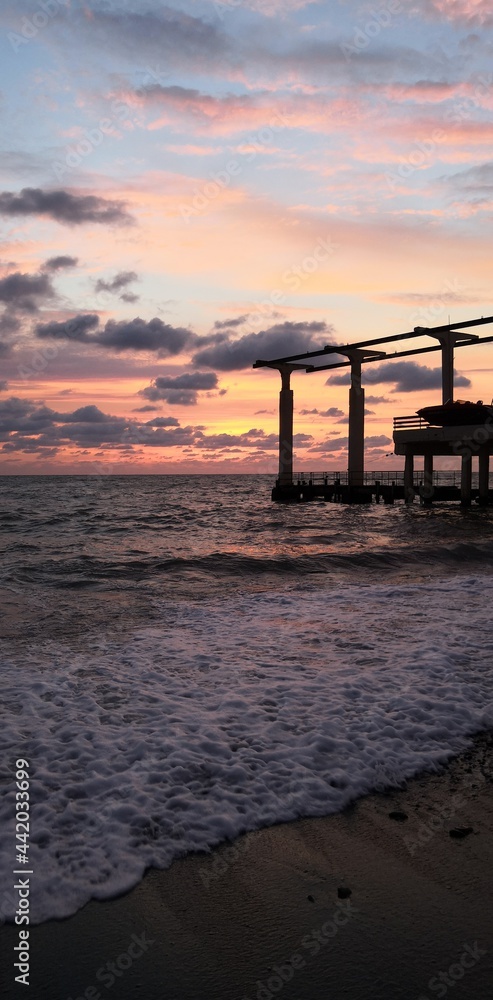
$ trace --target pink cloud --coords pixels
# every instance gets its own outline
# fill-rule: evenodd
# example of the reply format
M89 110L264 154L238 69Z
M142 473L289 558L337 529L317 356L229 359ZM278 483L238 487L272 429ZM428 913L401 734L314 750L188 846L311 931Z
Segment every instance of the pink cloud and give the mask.
M477 25L485 25L493 22L493 13L491 7L491 0L423 0L415 7L421 14L438 16L453 21L457 21Z

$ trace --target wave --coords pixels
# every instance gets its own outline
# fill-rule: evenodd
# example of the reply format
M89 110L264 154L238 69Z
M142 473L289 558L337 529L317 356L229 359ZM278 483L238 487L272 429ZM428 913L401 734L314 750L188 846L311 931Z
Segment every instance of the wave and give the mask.
M361 570L380 572L402 571L408 568L419 567L429 573L434 569L459 568L465 572L467 567L488 569L493 562L493 542L477 544L467 542L451 545L422 547L414 549L408 546L398 548L366 549L349 553L320 551L315 553L289 556L284 554L277 557L255 556L229 552L214 552L203 556L127 558L106 560L87 555L66 559L46 559L41 562L18 562L4 578L19 583L35 583L57 587L70 581L73 585L122 580L143 581L166 575L185 575L191 571L207 576L239 578L244 579L265 575L302 577L346 571L350 576L360 574Z

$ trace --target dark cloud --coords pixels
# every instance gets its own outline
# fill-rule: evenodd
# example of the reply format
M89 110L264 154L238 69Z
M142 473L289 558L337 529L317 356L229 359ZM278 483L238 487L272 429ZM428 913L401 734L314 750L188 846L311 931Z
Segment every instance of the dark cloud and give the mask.
M294 323L286 321L259 332L247 334L236 340L228 339L216 345L197 352L193 359L195 364L225 371L239 370L251 367L255 361L290 355L313 350L324 346L328 334L332 331L332 327L323 322Z
M336 407L332 407L324 411L321 411L317 409L308 410L304 409L300 411L300 415L318 415L322 417L329 418L343 417L344 415L343 411Z
M240 448L244 447L255 448L262 451L278 451L278 434L272 434L266 435L262 429L253 428L248 431L238 434L221 433L214 435L207 435L200 441L196 443L197 447L204 449L215 449L228 450L235 446ZM314 439L310 434L297 433L293 437L293 443L295 447L304 447Z
M182 449L218 450L226 453L233 447L264 452L278 450L277 434L267 434L259 427L237 434L205 434L203 425L181 427L177 418L169 416L154 418L145 423L126 417L118 417L103 413L97 406L91 404L66 413L57 412L37 401L11 397L0 401L0 447L3 452L24 452L46 457L61 450L75 446L89 450L98 449L132 452L136 449L151 447L178 447ZM294 439L295 446L304 447L314 439L309 434L295 434Z
M389 445L392 443L391 439L384 435L379 435L375 436L369 436L365 438L365 446L371 448L385 446Z
M106 415L94 404L90 404L80 408L69 414L53 413L53 419L58 420L63 423L78 423L82 422L91 423L105 423L113 419Z
M318 452L335 452L348 447L348 437L336 437L331 439L328 439L315 445L308 450Z
M86 223L120 224L128 224L132 221L122 201L111 201L99 196L89 195L75 195L65 190L44 191L39 188L23 188L19 194L8 192L0 192L0 215L13 216L33 215L46 216L60 223L71 225L78 225Z
M0 301L9 307L28 313L34 313L38 311L40 302L55 298L55 291L47 274L27 274L19 272L15 272L0 280Z
M0 333L6 334L8 335L17 332L21 327L21 322L19 318L13 314L7 311L5 311L0 317Z
M171 416L165 417L156 417L146 422L146 426L164 427L179 426L179 421L175 418ZM141 409L146 409L145 407Z
M55 271L76 267L78 264L78 258L64 255L60 255L49 259L42 265L42 270Z
M151 385L140 391L139 394L152 401L165 400L170 404L179 405L196 405L198 401L198 391L210 391L217 388L218 378L216 374L211 372L196 372L174 377L168 376L158 376Z
M155 405L147 404L141 407L134 408L132 412L141 413L154 412L160 409L160 407Z
M373 405L377 405L383 403L387 403L392 402L387 397L383 396L379 396L369 395L365 393L365 399L366 403Z
M223 330L227 329L230 330L235 329L241 326L246 322L248 318L248 314L244 315L236 318L223 321L216 321L214 324L214 330Z
M146 321L138 317L130 321L108 321L104 329L98 332L92 339L100 345L117 351L130 350L140 350L154 351L161 357L177 355L189 344L194 342L195 335L188 329L180 327L176 328L164 323L158 318Z
M102 279L98 279L95 284L95 289L96 293L103 292L118 294L130 284L138 280L138 276L136 272L132 271L123 271L116 274L114 278L108 281ZM132 302L137 301L138 296L128 292L126 292L119 297L127 302Z
M8 384L7 380L0 380L0 391L4 391L7 389L8 385Z
M441 368L432 369L414 362L398 361L384 363L375 368L371 365L363 370L363 380L365 384L396 383L393 392L409 392L442 388L442 375ZM326 385L350 385L350 374L341 375L333 376L327 380ZM455 373L454 382L457 387L470 387L471 383L469 379L462 375Z
M312 446L309 450L312 452L322 452L329 453L336 452L347 449L348 445L348 437L334 437ZM392 443L390 439L383 434L378 436L371 436L365 437L365 448L372 448L385 445L388 445Z
M105 414L94 405L89 405L67 413L60 413L33 401L13 397L0 402L0 438L4 451L36 452L47 455L47 449L58 449L72 445L87 448L133 448L137 446L163 447L193 444L204 437L202 429L194 427L182 427L172 417L166 426L146 424L124 417L117 417Z
M478 204L485 202L490 204L493 193L493 162L487 162L467 169L462 170L450 175L440 178L442 184L453 189L455 195L465 200Z
M86 342L90 341L88 334L99 325L99 316L96 314L80 314L68 320L61 322L54 321L43 324L38 324L35 328L35 334L38 339L68 339L79 342Z
M196 336L189 329L172 327L157 317L147 322L139 317L129 321L119 321L109 320L103 328L96 329L99 323L99 317L95 314L82 314L66 321L38 324L35 329L36 338L45 339L62 339L67 338L87 344L107 348L118 352L127 350L140 351L153 351L160 357L173 356L182 352L187 345L195 344Z

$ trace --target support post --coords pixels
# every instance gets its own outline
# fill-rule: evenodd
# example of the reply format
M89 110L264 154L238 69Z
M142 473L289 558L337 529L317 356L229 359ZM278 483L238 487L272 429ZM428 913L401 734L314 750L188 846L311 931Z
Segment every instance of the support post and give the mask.
M405 492L405 499L406 503L411 503L414 501L415 493L413 484L414 482L414 456L411 451L406 451L405 460L404 482Z
M362 486L364 481L364 390L361 383L362 367L362 360L359 354L353 353L349 355L351 363L351 383L349 395L349 430L348 453L348 486Z
M455 335L451 330L450 332L439 338L440 343L442 350L442 403L444 404L454 399L454 357Z
M489 495L489 468L490 462L489 443L486 443L480 446L479 453L479 505L484 506L488 505Z
M433 485L433 453L425 453L424 458L424 467L423 486L420 494L423 503L431 504L434 490Z
M279 403L279 486L292 486L293 478L293 428L294 394L290 387L290 381L291 369L287 366L281 366L279 370L282 381Z
M472 476L472 455L470 452L467 454L462 456L461 469L461 499L460 501L462 506L470 506L471 502Z

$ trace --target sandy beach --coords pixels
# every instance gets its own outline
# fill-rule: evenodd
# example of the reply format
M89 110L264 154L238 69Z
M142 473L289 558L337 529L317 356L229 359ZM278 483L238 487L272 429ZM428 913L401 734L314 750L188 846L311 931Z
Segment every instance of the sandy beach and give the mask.
M31 977L28 995L35 1000L98 1000L107 996L125 1000L136 997L154 1000L264 1000L279 995L285 1000L422 1000L451 993L462 1000L486 1000L492 995L493 733L477 736L473 747L438 774L419 776L400 789L364 797L340 815L282 824L247 835L210 853L184 857L166 871L149 871L141 884L124 897L106 903L91 902L72 918L31 928ZM21 996L24 987L14 982L12 954L18 930L9 925L3 928L2 998Z

